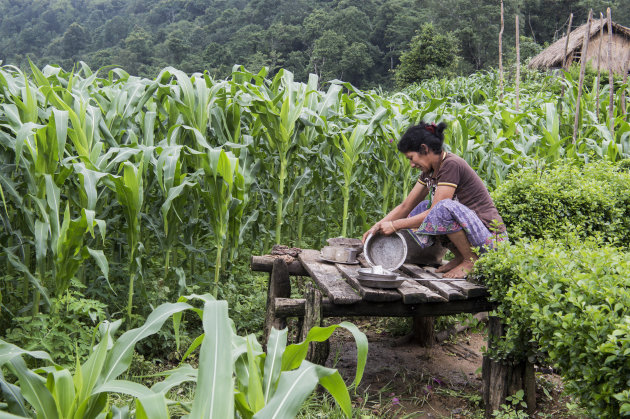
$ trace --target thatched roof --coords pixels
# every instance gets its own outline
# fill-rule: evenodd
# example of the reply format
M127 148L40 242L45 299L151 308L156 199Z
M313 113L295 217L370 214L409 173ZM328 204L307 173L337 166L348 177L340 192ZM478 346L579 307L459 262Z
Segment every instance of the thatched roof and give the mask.
M566 42L566 35L551 45L536 56L532 58L529 64L530 68L544 69L562 67L565 58L571 56L576 50L581 49L586 33L587 23L570 32L569 41L567 52L567 56L564 56L564 50ZM613 30L613 34L620 34L630 39L630 28L622 26L613 22L612 24ZM590 37L592 39L599 33L602 23L600 19L594 19L591 24ZM604 35L608 34L608 24L605 19L603 23L604 29ZM619 57L619 61L625 59L625 57Z

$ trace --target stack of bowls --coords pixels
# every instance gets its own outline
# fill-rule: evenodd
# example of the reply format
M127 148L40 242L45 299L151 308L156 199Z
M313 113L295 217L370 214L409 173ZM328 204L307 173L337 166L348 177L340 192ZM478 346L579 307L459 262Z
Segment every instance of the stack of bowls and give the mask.
M400 278L394 273L387 270L383 270L379 272L373 267L371 268L361 268L357 270L358 274L358 280L361 285L374 288L397 288L404 282L404 278Z

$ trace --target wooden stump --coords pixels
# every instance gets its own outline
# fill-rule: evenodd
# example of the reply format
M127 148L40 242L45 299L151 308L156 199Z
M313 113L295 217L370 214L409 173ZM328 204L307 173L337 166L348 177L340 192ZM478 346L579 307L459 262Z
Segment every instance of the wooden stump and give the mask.
M305 295L305 313L300 334L300 341L303 341L312 327L318 327L322 326L322 296L320 291L314 288L311 284L307 284ZM324 342L310 342L307 359L312 362L317 364L324 365L328 357L330 348L328 340Z
M412 335L413 333L412 341L422 347L432 347L435 341L434 322L435 317L415 316L414 315L413 320Z
M264 327L264 344L266 345L272 326L279 330L286 328L286 322L285 318L280 318L276 317L275 308L275 298L289 298L291 294L291 288L288 268L286 262L281 259L274 259L272 270L269 277L267 298L266 313Z
M535 380L534 365L526 359L513 362L494 361L488 356L484 354L482 366L483 390L483 397L486 413L486 417L491 417L493 411L500 409L500 405L506 403L506 398L514 394L519 390L524 390L524 396L523 400L527 403L527 412L532 414L536 407ZM488 348L494 347L493 339L504 335L506 329L498 317L490 317L488 324Z

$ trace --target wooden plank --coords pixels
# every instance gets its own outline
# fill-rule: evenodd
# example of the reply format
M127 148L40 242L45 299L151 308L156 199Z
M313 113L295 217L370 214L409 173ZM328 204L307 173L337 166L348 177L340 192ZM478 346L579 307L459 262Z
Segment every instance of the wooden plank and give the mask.
M320 252L316 250L305 250L299 255L299 259L305 269L320 289L336 304L352 304L361 301L361 297L357 295L351 286L343 280L340 273L335 265L320 261Z
M459 291L463 294L468 298L480 297L489 295L487 288L481 285L472 283L467 281L456 280L449 282L452 287Z
M354 304L335 304L325 297L322 301L322 316L327 317L358 317L365 316L388 317L405 317L424 316L433 317L463 313L475 313L493 310L498 304L489 301L484 297L456 301L414 304L382 303L361 301ZM277 317L297 317L304 316L306 300L302 299L275 298L275 313Z
M449 281L447 282L454 281L465 281L467 278L449 278L443 277L443 273L436 272L437 268L428 266L422 266L422 267L415 265L410 264L407 268L409 270L416 271L410 275L420 278L427 279L431 279L431 277L426 275L426 273L431 275L438 280Z
M383 302L392 302L401 300L401 294L394 290L365 287L360 284L358 280L358 274L357 270L360 269L360 265L352 265L336 264L337 268L350 285L356 290L357 290L364 301Z
M446 302L447 300L443 297L437 294L428 288L419 284L413 279L409 278L396 290L402 295L402 299L405 304L414 304L430 302Z
M426 279L416 279L420 284L434 291L449 301L461 300L466 298L464 294L454 288L448 283L441 281L437 281Z
M437 276L425 270L417 265L409 263L404 263L400 268L401 271L407 274L412 277L416 278L425 279L433 279L437 278Z
M285 259L281 256L263 255L265 256L252 256L251 260L250 265L252 271L261 272L271 272L272 270L274 260L279 259ZM304 276L308 276L308 272L304 268L299 260L294 260L287 263L287 265L289 274L294 275Z
M425 266L421 268L430 273L438 278L442 278L443 274L442 272L438 273L436 272L437 268L429 266Z

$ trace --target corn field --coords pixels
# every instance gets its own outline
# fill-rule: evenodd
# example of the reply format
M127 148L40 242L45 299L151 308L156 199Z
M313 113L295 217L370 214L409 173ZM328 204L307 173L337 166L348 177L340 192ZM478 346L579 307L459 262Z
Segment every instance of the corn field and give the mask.
M266 252L272 243L319 247L328 236L358 236L379 216L396 205L413 186L414 174L396 149L396 140L412 122L442 120L449 123L446 142L449 149L465 158L492 189L515 168L549 165L562 158L583 162L600 159L614 161L630 156L630 126L620 110L627 85L615 85L612 121L607 110L610 86L604 85L597 110L594 86L587 86L580 102L581 122L576 143L571 142L577 94L576 81L531 74L520 90L520 111L516 112L514 91L507 88L503 102L498 101L498 74L484 73L452 80L432 80L400 93L363 92L343 82L323 83L312 74L307 84L294 81L291 72L281 71L271 79L264 70L255 75L237 66L228 80L214 80L206 74L189 75L166 67L154 81L135 77L114 69L101 78L84 65L70 74L57 67L31 68L32 76L10 66L0 68L0 193L1 199L0 260L6 271L1 285L3 318L56 309L52 302L72 287L98 287L116 297L116 311L131 318L140 297L144 306L148 287L168 287L177 297L192 283L216 294L220 293L225 272L236 262L246 263L250 254ZM558 95L563 82L566 94Z

